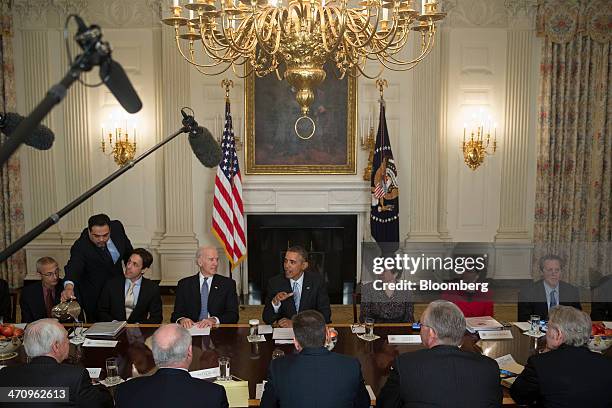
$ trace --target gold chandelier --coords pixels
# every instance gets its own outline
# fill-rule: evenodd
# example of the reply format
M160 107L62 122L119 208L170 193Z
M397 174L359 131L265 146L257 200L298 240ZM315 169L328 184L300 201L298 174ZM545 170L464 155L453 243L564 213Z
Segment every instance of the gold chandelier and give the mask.
M308 117L309 108L314 99L314 89L327 77L323 66L327 61L334 66L340 80L345 74L377 78L384 68L399 71L412 69L428 55L434 45L436 29L435 23L445 17L445 13L440 12L437 0L425 0L420 13L414 7L414 0L362 0L355 6L349 6L348 0L194 0L181 6L178 0L173 0L169 17L162 20L165 24L175 27L176 46L183 57L203 74L216 76L231 68L236 76L243 77L253 73L260 77L275 72L279 80L286 79L294 89L303 117ZM421 34L420 50L414 59L402 60L398 55L407 43L411 30ZM379 61L380 70L371 75L365 72L366 61ZM189 10L188 16L183 16L183 8ZM196 53L202 54L201 60L197 60ZM238 72L237 65L246 67ZM284 68L282 76L278 68Z

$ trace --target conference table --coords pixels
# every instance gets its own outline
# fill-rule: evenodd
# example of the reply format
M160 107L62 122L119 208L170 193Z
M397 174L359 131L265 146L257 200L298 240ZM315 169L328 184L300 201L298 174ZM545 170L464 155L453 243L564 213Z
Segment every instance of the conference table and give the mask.
M259 406L259 401L255 398L257 385L265 380L273 351L278 348L284 351L285 355L295 352L293 345L289 344L276 345L271 334L265 336L267 341L258 343L248 343L249 326L245 324L221 325L212 329L209 336L193 336L193 360L189 371L216 367L220 356L230 357L231 363L231 374L249 382L249 406ZM371 386L376 396L387 379L392 361L401 353L414 351L424 347L422 344L388 344L387 335L418 334L409 324L376 324L373 332L381 338L370 342L362 340L352 333L349 324L332 325L338 333L337 342L333 351L359 358L365 382ZM154 325L129 325L117 336L118 344L113 348L93 348L72 345L67 363L93 368L102 368L101 379L105 377L105 360L110 357L118 357L120 376L125 379L148 373L155 367L150 346L150 337L158 326ZM538 340L522 334L516 326L511 329L513 340L480 340L477 335L465 333L462 348L467 351L481 353L493 358L511 354L519 364L525 364L529 356L543 347L543 338ZM27 361L22 346L17 357L2 364L18 364ZM511 406L515 404L504 387L504 405Z

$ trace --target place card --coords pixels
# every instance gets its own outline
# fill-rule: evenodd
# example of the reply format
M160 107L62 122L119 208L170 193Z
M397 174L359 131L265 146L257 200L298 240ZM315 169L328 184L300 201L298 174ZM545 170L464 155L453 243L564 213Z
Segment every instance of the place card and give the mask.
M91 379L95 379L99 378L102 368L86 368L88 372Z
M603 321L603 323L606 329L612 329L612 321Z
M420 335L388 335L388 340L389 344L421 344L421 339Z
M258 328L258 334L271 334L273 333L273 329L271 325L259 325Z
M197 326L193 326L188 330L192 337L197 336L206 336L210 335L210 327L203 328L195 327Z
M488 340L509 339L514 339L510 330L496 330L494 331L481 331L480 330L479 335L482 340Z
M351 332L354 334L364 334L366 331L365 325L353 324L351 326Z
M522 331L526 331L530 330L531 326L529 322L512 322L512 324L519 328Z
M292 328L274 328L273 333L273 339L276 340L293 340L294 337L294 333Z
M110 340L99 340L91 339L87 338L83 344L83 347L95 347L110 348L114 348L118 343L118 341Z
M28 323L16 323L18 324L14 324L12 325L16 328L25 329L25 328L27 324Z
M279 345L286 344L293 344L293 339L277 339L276 341L275 339L275 344Z
M266 340L265 336L260 334L260 335L255 336L251 337L252 336L247 336L247 339L249 343L265 342Z
M212 378L216 378L220 376L220 368L218 367L214 367L212 368L204 369L188 372L192 376L190 377L201 379Z

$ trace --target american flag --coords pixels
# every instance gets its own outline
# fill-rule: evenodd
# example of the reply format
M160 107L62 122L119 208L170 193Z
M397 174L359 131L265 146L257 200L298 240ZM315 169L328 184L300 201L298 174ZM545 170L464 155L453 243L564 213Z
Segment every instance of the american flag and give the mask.
M212 231L223 246L232 269L236 267L246 256L246 239L245 235L241 177L238 159L235 148L235 141L230 110L230 102L226 101L224 130L221 144L222 152L222 159L217 168L214 193L212 223Z

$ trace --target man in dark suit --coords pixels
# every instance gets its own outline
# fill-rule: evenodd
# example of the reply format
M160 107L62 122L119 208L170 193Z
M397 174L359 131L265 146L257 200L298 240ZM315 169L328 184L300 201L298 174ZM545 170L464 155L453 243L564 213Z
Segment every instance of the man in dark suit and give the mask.
M162 325L152 336L152 346L153 356L158 370L154 375L135 378L118 386L115 395L116 407L123 407L130 408L144 406L149 408L162 407L184 407L197 406L215 408L228 408L228 402L225 390L222 386L204 380L191 377L188 371L193 358L192 337L186 329L176 324Z
M329 338L329 331L326 327L323 316L313 309L296 314L293 318L294 344L299 353L274 360L270 363L267 380L260 404L262 408L288 407L293 408L308 408L312 407L325 408L368 408L371 401L365 386L359 362L356 358L331 352L324 347Z
M299 246L294 246L287 249L284 260L284 275L277 275L270 279L268 283L267 296L264 307L262 319L268 324L277 322L280 327L291 327L291 319L296 313L312 309L317 310L323 315L326 322L331 323L331 311L327 289L324 279L320 274L307 271L308 265L308 254L305 249Z
M609 275L601 279L598 286L593 291L593 295L591 311L591 319L594 321L608 321L612 320L612 276Z
M113 407L113 398L103 385L96 386L92 385L88 372L85 368L61 363L68 357L70 346L66 330L54 319L45 318L34 322L27 325L24 336L24 347L27 354L31 359L30 363L22 365L14 365L3 368L0 372L0 387L20 388L27 387L67 387L67 396L67 402L51 404L55 407L72 407L76 406L85 408L96 407ZM39 402L29 404L20 402L19 407L31 407L50 406Z
M423 406L457 408L477 408L502 407L502 390L500 385L499 368L496 362L490 358L476 353L462 350L458 347L462 342L466 325L465 319L459 308L449 301L438 300L429 304L421 317L421 330L420 334L422 343L428 348L402 354L394 362L390 374L377 399L377 407L385 408L392 407L414 408Z
M36 269L41 278L40 280L25 286L22 290L20 298L21 316L21 321L27 323L44 318L52 318L51 309L60 302L61 294L63 287L62 281L59 277L60 270L57 261L50 257L42 257L36 261Z
M188 329L195 325L200 328L207 327L217 324L232 324L237 323L239 318L237 294L235 280L217 274L218 260L218 253L215 247L200 247L196 254L196 262L199 268L199 274L181 279L177 284L174 311L170 319Z
M107 281L114 277L123 275L123 263L127 261L133 249L130 241L126 234L123 226L120 221L113 221L105 214L98 214L89 218L87 227L70 249L70 258L65 268L65 275L64 290L62 294L62 300L74 297L76 292L76 296L85 312L87 321L92 322L97 321L97 306L101 292Z
M612 406L612 360L589 350L586 346L590 338L591 330L591 320L586 313L568 306L557 306L551 310L546 336L547 352L529 357L523 372L516 378L509 392L517 404L535 404L546 407L574 407L607 408Z
M10 321L11 317L11 302L9 288L7 281L0 279L0 318L2 318L4 322Z
M546 255L540 259L539 264L543 279L529 285L521 290L519 294L518 305L518 321L529 321L531 315L538 315L543 320L548 320L548 311L553 307L560 304L581 309L579 298L579 292L577 288L561 280L563 264L563 260L559 257L555 255Z
M144 274L153 262L153 257L150 252L142 248L136 248L132 252L124 270L124 277L115 277L108 281L104 288L100 297L98 309L98 319L102 321L125 320L129 323L158 324L162 322L162 304L159 286L154 282L144 277Z

